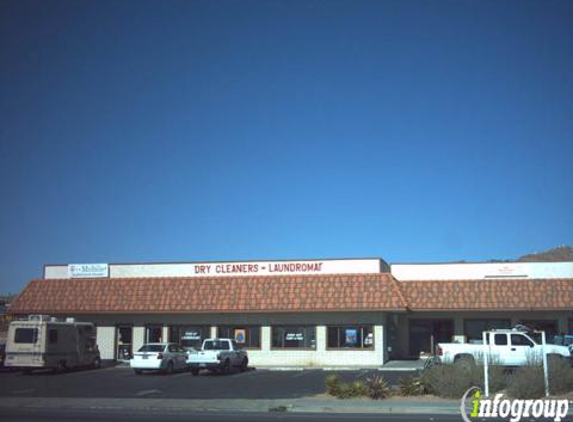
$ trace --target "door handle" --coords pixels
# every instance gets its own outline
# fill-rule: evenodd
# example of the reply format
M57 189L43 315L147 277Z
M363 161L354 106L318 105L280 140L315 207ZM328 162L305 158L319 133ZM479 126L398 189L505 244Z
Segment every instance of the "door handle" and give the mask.
M516 348L512 348L509 350L513 351L516 351Z

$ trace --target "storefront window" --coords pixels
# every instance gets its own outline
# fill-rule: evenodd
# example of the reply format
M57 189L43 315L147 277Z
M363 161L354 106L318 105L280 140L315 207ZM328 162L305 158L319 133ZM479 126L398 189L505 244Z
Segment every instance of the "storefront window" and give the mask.
M511 323L509 319L465 319L464 322L464 331L467 338L467 343L480 343L483 339L483 332L495 329L502 329L511 327Z
M546 335L546 341L552 343L554 336L558 334L558 325L556 320L523 320L520 322L527 327L533 330L538 331L544 331ZM537 343L542 344L542 337L540 333L532 333L531 335Z
M277 348L316 348L316 332L314 326L276 326L272 328L272 347Z
M148 325L150 326L146 326L145 338L145 342L148 343L155 343L162 342L162 335L163 327L159 325Z
M354 349L373 348L374 344L373 331L373 326L339 326L335 327L328 327L327 346L329 348L340 348L345 349L347 348Z
M210 337L210 326L172 326L170 329L170 335L169 342L176 343L188 350L192 349L196 350L200 349L204 340Z
M261 326L220 326L218 329L218 338L229 338L234 339L239 346L247 348L260 348L260 336Z

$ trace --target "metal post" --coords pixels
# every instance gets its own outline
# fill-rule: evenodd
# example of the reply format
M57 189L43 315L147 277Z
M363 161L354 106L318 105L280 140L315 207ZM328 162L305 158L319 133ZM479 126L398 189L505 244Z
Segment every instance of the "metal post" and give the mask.
M485 396L489 398L489 387L488 366L488 361L489 347L487 341L487 332L484 331L482 334L483 336L483 343L485 347L484 348L485 352L484 353L484 378Z
M549 389L548 370L548 366L546 348L546 336L545 331L541 331L542 343L542 347L543 369L544 375L545 397L549 396Z

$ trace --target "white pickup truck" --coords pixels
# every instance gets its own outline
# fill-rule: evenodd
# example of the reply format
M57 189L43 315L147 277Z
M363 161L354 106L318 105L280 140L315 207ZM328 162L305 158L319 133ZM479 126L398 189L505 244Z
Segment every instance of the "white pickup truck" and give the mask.
M229 373L232 367L238 368L243 372L247 370L248 364L248 357L247 352L240 347L234 340L223 338L217 338L213 339L208 339L204 340L201 350L188 352L187 364L193 375L197 375L201 369L207 369L221 373Z
M534 361L541 362L543 346L535 341L531 333L510 329L486 331L486 344L458 343L438 343L438 357L441 363L470 363L483 362L483 357L487 354L489 363L504 366L522 366ZM571 353L566 346L546 344L545 348L548 358L571 359Z

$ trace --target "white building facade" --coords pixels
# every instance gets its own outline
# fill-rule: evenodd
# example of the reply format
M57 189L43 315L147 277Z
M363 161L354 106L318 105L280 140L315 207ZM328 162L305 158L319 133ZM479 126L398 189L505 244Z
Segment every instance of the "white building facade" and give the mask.
M16 316L39 313L93 322L97 325L97 340L103 359L118 360L127 359L147 341L171 341L196 349L206 337L234 337L248 350L251 365L261 367L379 367L389 360L415 357L432 354L438 342L471 341L483 329L511 326L524 321L546 330L551 334L573 331L573 262L561 263L388 264L380 259L270 261L108 264L79 264L45 265L42 279L32 281L12 304L11 312ZM468 295L476 295L476 301L466 301Z

